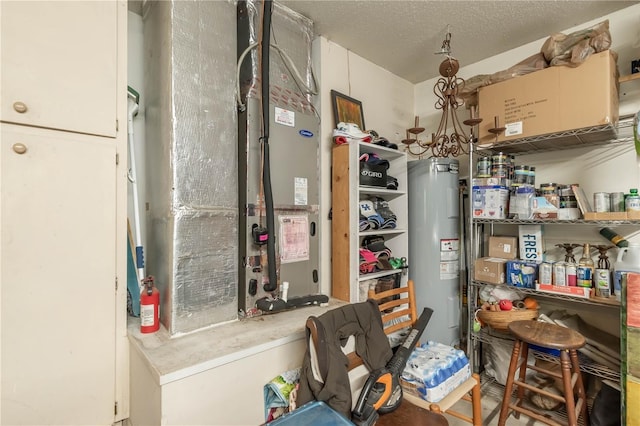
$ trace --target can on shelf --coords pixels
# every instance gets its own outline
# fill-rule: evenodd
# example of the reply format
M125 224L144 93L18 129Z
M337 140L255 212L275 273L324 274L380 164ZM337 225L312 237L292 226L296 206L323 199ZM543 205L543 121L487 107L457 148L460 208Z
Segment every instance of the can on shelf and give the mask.
M593 194L594 200L594 206L595 212L610 212L610 194L606 192L597 192Z
M544 183L540 185L540 190L542 195L557 194L558 189L558 185L555 183Z
M578 271L577 264L572 262L567 262L565 267L566 273L566 285L569 286L573 287L577 286L577 278Z
M548 262L542 262L539 266L539 284L553 284L553 267L552 263Z
M478 159L477 166L477 176L480 177L490 177L491 163L492 165L491 159L487 157L483 157L483 158Z
M610 194L610 211L613 212L624 212L625 210L625 204L624 193L622 192L614 192Z
M516 183L522 184L527 183L530 169L529 166L523 165L516 165L514 170L515 174L514 179Z
M566 262L561 261L553 264L553 285L560 286L566 286Z
M508 155L502 152L498 152L498 153L492 156L492 163L495 165L506 165L508 164L510 159Z
M529 172L527 178L527 183L531 185L535 186L535 166L530 166L529 168Z

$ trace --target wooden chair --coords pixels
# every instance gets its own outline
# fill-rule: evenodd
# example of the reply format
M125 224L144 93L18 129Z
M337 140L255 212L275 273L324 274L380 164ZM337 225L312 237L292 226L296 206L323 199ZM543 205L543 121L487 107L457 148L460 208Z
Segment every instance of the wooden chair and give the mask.
M472 374L472 376L440 401L436 403L430 403L406 391L404 393L404 400L412 404L437 413L443 412L477 426L481 426L482 422L480 380L478 374ZM377 293L373 289L369 290L368 297L378 301L382 317L383 325L390 324L383 329L387 335L411 326L418 320L413 280L408 280L407 286L384 291ZM450 408L461 399L468 401L472 406L472 418Z
M448 421L442 414L429 409L429 407L420 406L410 403L404 398L399 407L391 413L381 414L375 424L377 426L448 426ZM353 342L348 342L343 351L347 356L349 364L348 368L353 404L357 401L361 390L369 374L368 370L365 366L362 360L355 352L354 346ZM317 352L319 342L317 325L313 317L308 317L306 324L310 336L309 340L310 350Z

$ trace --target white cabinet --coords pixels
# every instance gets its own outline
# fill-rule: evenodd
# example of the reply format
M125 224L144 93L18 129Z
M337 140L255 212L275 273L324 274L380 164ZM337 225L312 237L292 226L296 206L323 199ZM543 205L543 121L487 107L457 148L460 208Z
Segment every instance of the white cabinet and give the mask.
M2 332L2 423L65 424L71 419L82 424L109 424L113 422L115 363L115 340L116 218L114 205L116 197L115 162L115 146L112 140L100 140L84 135L72 135L6 124L1 124L1 168L2 262L1 324ZM52 392L52 382L57 390Z
M333 146L332 156L332 296L341 300L352 302L365 301L367 291L362 287L370 280L386 277L401 276L401 286L407 282L402 269L379 270L361 275L359 267L359 251L364 237L383 236L385 246L390 249L393 257L401 259L408 257L408 243L407 160L406 153L369 143L352 143ZM360 231L359 223L360 211L359 200L378 198L388 202L388 207L396 216L396 227L392 229L377 229ZM364 153L372 153L389 162L387 174L397 179L398 189L389 189L382 187L360 185L360 156Z
M117 113L117 70L119 65L117 51L118 1L73 1L69 2L47 1L1 1L0 7L1 51L1 84L2 90L0 114L1 121L83 133L115 137ZM126 121L119 124L126 127Z
M127 189L126 90L126 2L1 2L2 86L0 125L0 322L2 343L1 366L1 424L77 424L110 425L128 416L128 344L126 332L126 251L127 235L126 212ZM116 132L116 119L122 124Z

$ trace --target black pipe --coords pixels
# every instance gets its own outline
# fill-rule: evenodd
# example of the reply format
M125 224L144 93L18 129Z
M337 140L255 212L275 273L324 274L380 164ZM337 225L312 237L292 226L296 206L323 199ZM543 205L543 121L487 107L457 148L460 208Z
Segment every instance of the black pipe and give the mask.
M263 124L262 140L263 146L263 182L266 211L266 224L269 234L267 242L267 257L269 282L264 285L264 291L269 292L274 292L277 288L276 258L275 249L275 226L273 198L270 174L269 143L270 110L269 99L269 88L270 40L272 9L272 0L264 0L264 10L262 30L261 59L261 86L262 102Z

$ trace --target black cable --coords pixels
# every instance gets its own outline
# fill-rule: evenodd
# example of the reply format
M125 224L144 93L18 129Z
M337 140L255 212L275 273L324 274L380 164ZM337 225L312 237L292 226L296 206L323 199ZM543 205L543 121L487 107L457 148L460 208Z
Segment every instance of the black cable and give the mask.
M264 10L262 30L261 61L261 86L262 102L263 124L263 134L262 138L263 148L263 182L266 212L266 223L269 234L267 242L267 257L269 282L264 285L264 291L269 292L274 292L277 288L277 279L275 245L275 224L272 188L270 174L269 141L270 110L269 99L270 42L272 7L272 0L264 0Z

